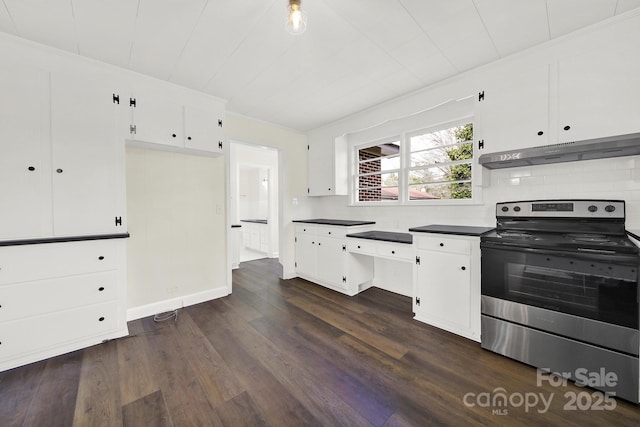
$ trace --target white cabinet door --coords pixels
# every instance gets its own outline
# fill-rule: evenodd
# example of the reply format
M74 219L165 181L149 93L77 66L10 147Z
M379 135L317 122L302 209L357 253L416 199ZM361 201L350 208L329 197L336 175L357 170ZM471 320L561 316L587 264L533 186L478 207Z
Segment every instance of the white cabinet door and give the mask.
M136 106L133 111L133 124L135 127L135 134L130 137L132 139L152 143L184 148L184 127L183 106L169 97L149 91L147 92L136 92L135 97Z
M50 181L49 142L48 74L38 69L12 67L3 65L0 69L0 196L3 205L0 211L0 236L1 240L37 237L51 233L51 217L49 208L51 201Z
M345 263L346 257L346 243L344 239L321 237L317 237L317 248L318 268L317 277L321 283L326 284L340 288L347 288L346 267ZM345 248L343 251L343 245Z
M499 74L493 75L476 99L478 115L475 139L479 154L490 153L544 145L549 144L549 68L546 64L540 67L524 69L506 69ZM478 147L478 141L482 141L483 148Z
M348 195L348 183L347 142L345 137L339 137L334 140L319 141L313 139L309 139L307 160L308 168L308 195L313 196L338 195Z
M420 264L417 268L417 298L414 302L417 318L422 317L435 322L437 326L462 330L468 330L471 326L471 276L470 259L468 255L430 251L419 251Z
M632 133L640 131L640 103L638 99L640 92L640 62L633 53L638 49L637 40L631 38L617 42L615 47L599 48L578 56L562 59L559 63L558 110L559 142L565 142Z
M84 80L61 75L53 75L51 88L52 172L54 236L118 233L127 229L125 224L123 176L124 142L118 139L116 124L116 109L119 105L112 102L113 88L99 80Z
M223 126L224 118L224 105L212 105L210 109L199 108L192 106L185 106L184 112L185 120L185 148L216 153L222 153L226 144L224 138Z
M317 273L317 251L316 238L313 234L301 233L296 233L295 252L296 271L299 275L310 278L315 278Z

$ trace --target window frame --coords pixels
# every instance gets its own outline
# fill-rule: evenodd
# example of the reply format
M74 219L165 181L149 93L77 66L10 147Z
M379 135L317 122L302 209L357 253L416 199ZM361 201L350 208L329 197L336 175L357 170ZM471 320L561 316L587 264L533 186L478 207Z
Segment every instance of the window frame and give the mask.
M471 115L417 129L404 131L392 136L385 137L353 145L349 151L351 158L349 164L349 177L350 181L349 190L349 206L402 206L469 205L481 203L481 188L478 184L478 177L481 172L477 161L478 153L473 139L469 141L472 145L473 158L467 160L459 160L443 163L441 165L471 164L471 176L470 183L472 190L471 199L422 199L410 200L409 177L411 171L427 169L433 165L411 166L411 160L410 141L412 137L460 126L471 123L476 131L474 117ZM358 186L359 178L359 150L390 142L399 141L400 153L400 168L398 172L398 200L359 201L359 190ZM443 181L447 183L454 183L459 181ZM417 150L413 152L427 151L427 150Z

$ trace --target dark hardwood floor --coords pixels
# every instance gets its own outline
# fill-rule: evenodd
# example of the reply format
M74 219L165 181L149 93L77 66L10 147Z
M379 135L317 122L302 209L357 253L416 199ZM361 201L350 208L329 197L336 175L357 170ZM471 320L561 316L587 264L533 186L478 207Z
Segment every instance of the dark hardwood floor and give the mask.
M479 344L412 320L411 299L374 288L349 298L300 279L278 280L275 260L245 262L233 274L234 288L231 296L180 310L177 321L155 323L150 317L129 323L131 336L5 372L0 373L0 426L304 426L348 426L511 425L640 426L640 407L618 399L612 410L600 410L592 391L570 384L558 387L536 384L536 369L480 349ZM508 398L506 406L491 403L500 393ZM581 399L572 411L570 397L572 393ZM552 401L547 410L541 398Z

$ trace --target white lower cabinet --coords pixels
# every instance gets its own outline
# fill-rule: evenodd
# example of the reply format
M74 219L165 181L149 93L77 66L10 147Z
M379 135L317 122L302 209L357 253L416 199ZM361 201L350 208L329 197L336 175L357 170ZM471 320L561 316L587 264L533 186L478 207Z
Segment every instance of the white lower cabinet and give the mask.
M430 234L428 235L414 235L417 252L414 270L414 296L413 307L415 319L479 342L480 338L480 258L479 237Z
M79 349L128 334L126 322L125 253L125 239L106 239L87 241L34 244L0 247L0 371Z
M298 276L318 284L345 294L352 296L371 285L373 270L373 259L350 254L347 249L348 240L345 236L347 232L343 226L315 226L314 225L296 225L295 242L295 262L296 272ZM354 231L350 226L348 232Z

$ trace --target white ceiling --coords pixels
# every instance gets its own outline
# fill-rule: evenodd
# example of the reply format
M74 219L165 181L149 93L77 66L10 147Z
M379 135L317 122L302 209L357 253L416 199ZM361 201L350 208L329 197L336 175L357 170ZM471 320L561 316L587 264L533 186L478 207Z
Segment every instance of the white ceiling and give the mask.
M220 97L228 100L227 110L302 131L311 129L462 72L640 6L640 0L302 0L302 7L308 15L308 29L303 35L293 36L284 30L288 0L0 0L0 31L126 68Z

